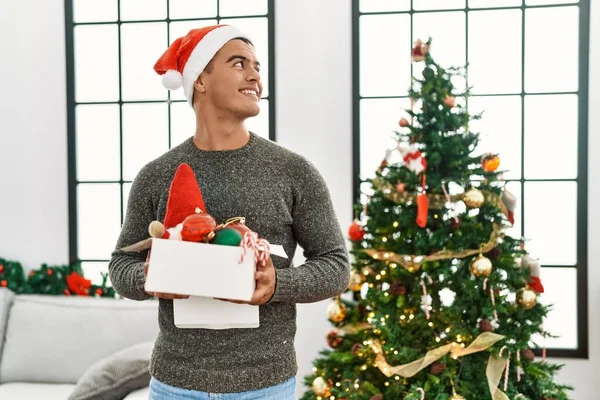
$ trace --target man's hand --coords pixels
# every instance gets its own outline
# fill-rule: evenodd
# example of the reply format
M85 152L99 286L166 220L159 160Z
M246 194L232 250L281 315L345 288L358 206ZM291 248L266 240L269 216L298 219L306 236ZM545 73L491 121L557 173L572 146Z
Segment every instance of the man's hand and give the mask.
M269 257L266 263L257 262L257 270L255 274L256 284L255 292L249 302L236 300L222 299L218 299L225 301L240 304L261 305L267 303L273 296L276 286L276 272L271 258Z
M168 300L179 299L186 299L190 297L187 295L182 295L166 293L150 292L146 292L150 295L155 297L164 299ZM145 279L147 277L148 269L149 265L150 251L148 251L148 255L145 263L144 264L144 275Z

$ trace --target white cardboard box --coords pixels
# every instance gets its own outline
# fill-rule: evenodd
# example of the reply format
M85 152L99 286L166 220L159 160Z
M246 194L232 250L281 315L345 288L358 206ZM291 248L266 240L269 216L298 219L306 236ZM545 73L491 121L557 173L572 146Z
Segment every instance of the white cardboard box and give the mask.
M233 328L255 328L259 326L259 307L245 304L237 304L214 299L221 298L249 301L255 289L255 259L253 251L247 252L243 262L240 262L243 250L241 247L179 241L163 239L153 239L148 271L145 287L146 291L190 295L190 298L174 300L174 323L178 328L226 329ZM271 245L271 254L285 258L288 257L281 245Z

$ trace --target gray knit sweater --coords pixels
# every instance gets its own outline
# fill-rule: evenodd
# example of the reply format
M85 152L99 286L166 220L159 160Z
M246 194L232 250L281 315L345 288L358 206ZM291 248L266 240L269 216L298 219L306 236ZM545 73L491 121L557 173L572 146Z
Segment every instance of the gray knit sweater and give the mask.
M349 262L345 241L335 214L326 184L314 166L303 157L251 132L249 142L241 149L221 151L206 151L198 149L191 138L145 166L132 183L124 224L109 266L111 283L121 296L135 300L145 300L151 298L144 291L143 265L147 252L123 253L118 249L148 237L148 226L152 220L164 220L170 184L179 163L188 163L195 172L209 213L221 224L231 217L244 216L248 226L271 243L283 246L290 260L273 256L276 273L276 291L269 303L260 307L260 327L255 329L230 329L226 330L180 329L174 326L172 301L160 299L158 316L160 329L151 359L150 372L158 380L176 387L216 393L228 393L254 390L281 383L298 373L294 345L296 329L296 303L317 302L334 296L345 290L349 281ZM303 249L307 262L295 268L291 263L298 243Z

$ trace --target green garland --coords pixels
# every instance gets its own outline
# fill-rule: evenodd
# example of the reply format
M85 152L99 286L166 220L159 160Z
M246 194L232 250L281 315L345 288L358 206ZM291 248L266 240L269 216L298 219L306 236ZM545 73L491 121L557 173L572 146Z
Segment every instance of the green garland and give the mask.
M84 277L84 273L80 263L71 265L51 266L44 264L38 269L30 271L27 277L22 266L19 262L11 261L0 258L0 287L6 287L18 294L70 295L90 296L99 297L116 297L116 293L114 289L108 285L108 274L104 273L101 274L103 279L101 285L95 285L89 280Z

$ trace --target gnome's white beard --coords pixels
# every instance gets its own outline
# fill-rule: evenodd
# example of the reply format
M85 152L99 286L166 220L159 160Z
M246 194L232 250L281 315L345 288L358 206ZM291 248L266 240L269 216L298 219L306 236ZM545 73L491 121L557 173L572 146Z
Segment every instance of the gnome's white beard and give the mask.
M169 237L170 240L182 240L181 233L183 225L183 223L180 223L174 227L167 229L167 232L168 230L170 236Z

